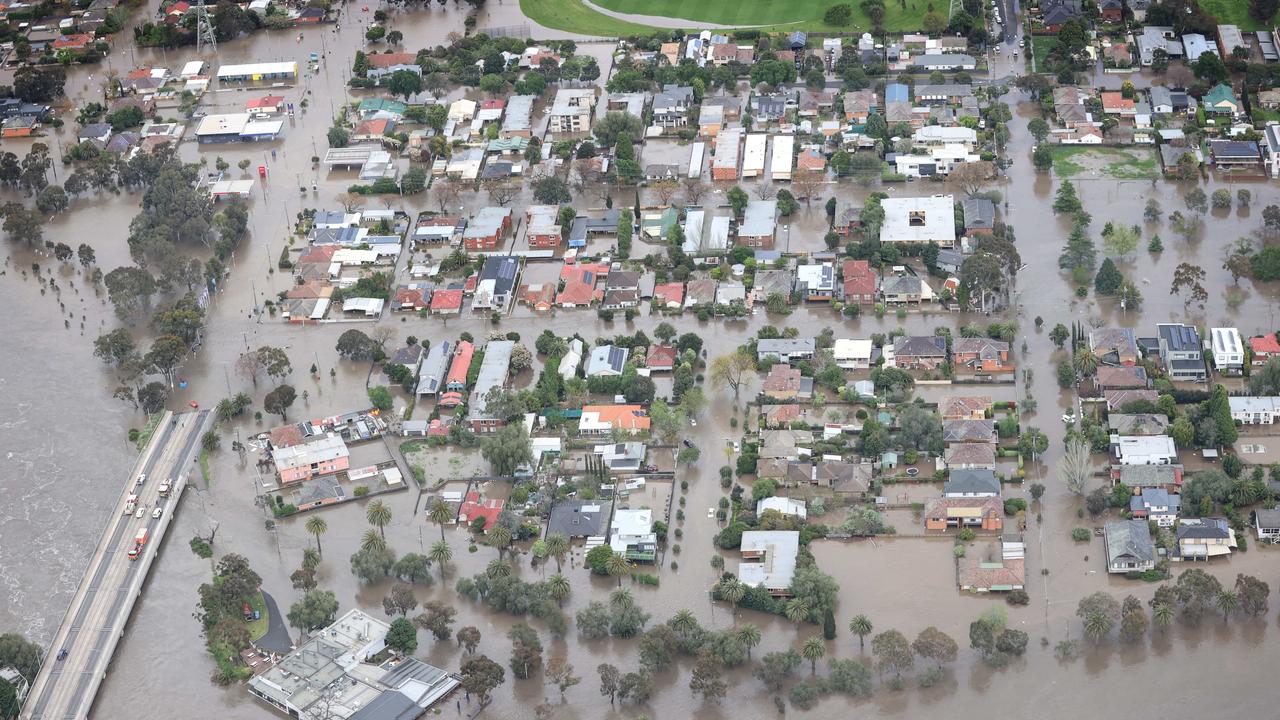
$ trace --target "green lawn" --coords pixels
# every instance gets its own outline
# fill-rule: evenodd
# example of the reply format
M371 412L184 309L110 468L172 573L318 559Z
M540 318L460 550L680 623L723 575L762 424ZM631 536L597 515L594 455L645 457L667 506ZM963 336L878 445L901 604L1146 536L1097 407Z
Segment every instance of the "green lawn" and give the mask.
M1200 0L1200 7L1206 12L1215 17L1220 24L1234 24L1239 26L1241 30L1268 30L1272 27L1272 23L1260 23L1253 19L1248 12L1249 3L1244 0Z
M1059 177L1068 178L1084 173L1096 171L1117 179L1142 179L1154 177L1158 174L1156 157L1151 150L1134 148L1130 149L1058 145L1050 147L1054 161L1053 170Z
M250 599L249 603L252 608L260 613L260 618L246 623L247 628L251 639L255 641L265 635L269 627L269 618L265 602L260 592L254 594Z
M1044 66L1046 57L1057 45L1057 41L1056 37L1050 36L1033 36L1032 48L1032 52L1035 62L1035 72L1040 73L1047 72Z
M697 0L592 0L599 6L616 12L646 15L718 24L726 28L760 27L773 31L796 30L855 32L868 30L871 24L857 4L853 3L854 18L851 25L839 28L828 27L822 19L827 8L850 0ZM655 28L615 19L593 10L580 0L521 0L522 12L537 23L551 28L591 35L620 36L652 33ZM920 29L928 3L908 3L905 8L899 3L885 3L886 14L883 25L890 31L912 31Z
M520 0L521 11L526 17L543 26L574 33L611 37L638 35L646 35L653 32L654 28L622 21L602 14L586 6L579 0Z

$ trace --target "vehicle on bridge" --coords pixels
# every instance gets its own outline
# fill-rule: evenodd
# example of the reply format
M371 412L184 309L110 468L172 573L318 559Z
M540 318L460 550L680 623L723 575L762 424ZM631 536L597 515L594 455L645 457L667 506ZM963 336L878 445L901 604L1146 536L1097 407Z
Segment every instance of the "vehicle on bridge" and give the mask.
M149 528L142 528L136 533L134 546L129 551L128 556L130 560L137 560L149 537Z
M130 494L127 498L123 514L125 516L132 515L138 504L138 496L135 494Z

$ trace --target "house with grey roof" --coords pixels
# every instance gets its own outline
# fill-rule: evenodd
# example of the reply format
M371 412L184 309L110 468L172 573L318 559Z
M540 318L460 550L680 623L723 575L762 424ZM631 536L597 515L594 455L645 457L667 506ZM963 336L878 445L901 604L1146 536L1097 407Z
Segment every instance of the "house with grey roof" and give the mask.
M1133 518L1153 521L1160 527L1172 527L1176 521L1180 508L1180 495L1172 494L1162 488L1143 488L1139 494L1133 496L1130 500L1130 512Z
M946 338L934 335L924 336L904 336L896 338L893 346L894 366L902 369L929 370L940 369L947 361L949 357Z
M587 377L621 376L623 372L630 351L626 348L610 345L602 345L594 348L588 362L586 373Z
M1175 534L1174 560L1207 560L1217 557L1229 556L1237 546L1235 532L1225 518L1199 518L1179 520Z
M923 278L913 275L896 275L882 278L880 288L880 294L886 304L917 304L931 301L936 297L932 288Z
M443 340L434 344L421 364L415 394L419 397L433 396L438 394L442 389L449 365L453 345L448 340Z
M816 348L815 338L778 338L776 339L762 339L757 342L757 355L759 362L770 356L779 358L783 362L791 363L800 360L813 358Z
M505 423L505 419L492 416L487 409L487 404L490 393L503 387L506 381L515 342L508 340L490 340L486 346L469 405L469 418L473 432L492 432Z
M558 533L570 538L605 537L610 508L597 500L567 499L556 503L552 508L547 526L547 535Z
M1156 559L1155 549L1147 521L1132 519L1107 523L1104 528L1104 541L1107 557L1107 569L1109 573L1143 572L1154 568Z
M965 226L965 237L972 237L976 235L989 235L994 231L995 215L995 205L989 198L970 197L965 199L961 202Z
M998 497L1001 493L1001 484L993 471L988 469L952 469L942 491L944 497Z
M1134 414L1116 413L1108 413L1108 426L1111 433L1118 435L1141 436L1162 435L1166 433L1169 423L1166 415L1153 413L1138 413Z
M1258 540L1273 543L1280 539L1280 508L1275 509L1259 509L1255 511L1254 526Z
M981 420L964 419L943 421L943 427L944 443L959 443L980 442L995 443L997 438L994 420L985 419Z

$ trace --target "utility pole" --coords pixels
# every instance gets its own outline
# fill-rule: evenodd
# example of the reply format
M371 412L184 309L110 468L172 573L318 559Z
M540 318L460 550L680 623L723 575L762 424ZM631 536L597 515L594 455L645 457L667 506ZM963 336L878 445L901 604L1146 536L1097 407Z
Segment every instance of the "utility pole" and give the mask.
M198 0L194 9L196 17L197 50L198 54L204 54L207 45L209 50L216 54L217 50L216 36L204 0Z

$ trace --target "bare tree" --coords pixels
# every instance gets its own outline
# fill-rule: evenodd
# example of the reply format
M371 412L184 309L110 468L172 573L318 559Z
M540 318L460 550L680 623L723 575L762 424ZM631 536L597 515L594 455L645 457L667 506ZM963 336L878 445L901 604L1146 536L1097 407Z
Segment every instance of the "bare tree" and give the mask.
M773 198L776 194L776 190L771 183L762 183L757 186L756 193L761 200L767 200Z
M491 200L500 206L504 207L520 194L520 187L506 180L490 180L485 183L485 187Z
M973 196L979 193L992 177L994 172L992 163L984 161L962 163L956 166L949 175L948 180L961 189L969 196Z
M255 387L259 376L264 372L265 366L262 358L258 352L245 352L237 360L235 364L236 373L248 379L250 379Z
M335 199L346 212L350 213L354 212L364 205L366 201L365 197L355 193L345 192L337 195Z
M672 200L680 188L674 180L663 180L650 185L650 189L657 195L663 205L670 205Z
M397 335L397 331L395 327L390 325L376 325L370 333L370 337L377 343L380 348L384 348L390 342L394 341Z
M696 178L686 178L683 183L683 190L685 201L690 205L694 206L699 205L708 190L706 185Z
M431 190L431 195L438 205L441 213L444 213L448 207L457 205L459 198L459 189L456 182L448 178L443 178L433 183Z
M792 181L792 188L796 197L803 197L808 207L815 195L819 193L825 177L821 174L813 171L805 171L794 175Z

